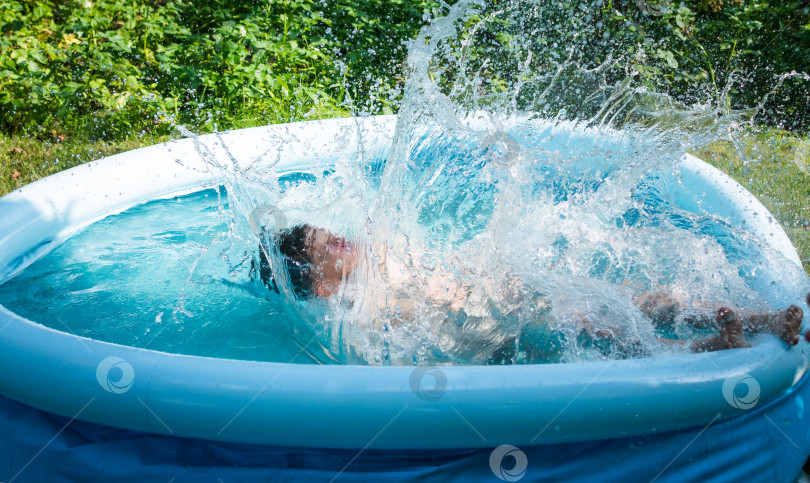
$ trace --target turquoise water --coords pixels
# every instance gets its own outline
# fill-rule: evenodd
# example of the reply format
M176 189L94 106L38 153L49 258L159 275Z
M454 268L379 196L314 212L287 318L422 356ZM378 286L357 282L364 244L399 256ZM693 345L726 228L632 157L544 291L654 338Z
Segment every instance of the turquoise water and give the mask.
M55 329L81 336L131 346L176 353L253 360L287 362L311 362L290 333L290 323L279 298L251 279L251 265L255 247L228 232L230 219L226 194L205 190L191 195L146 203L96 222L33 264L12 280L0 286L0 304L29 319Z
M208 191L173 200L148 203L94 224L0 288L0 304L52 328L102 340L172 352L256 360L295 361L332 360L361 363L438 363L479 323L513 316L512 326L498 324L500 342L527 336L536 317L533 305L514 302L540 293L550 304L547 328L567 336L566 361L591 357L576 341L582 314L636 338L654 342L654 332L632 299L649 291L674 290L695 307L782 308L805 297L807 275L743 231L709 215L693 215L663 202L656 176L676 171L684 153L718 139L732 138L751 115L744 112L720 113L710 102L686 105L638 85L635 78L643 56L613 56L610 42L593 44L589 9L570 9L563 4L515 1L491 6L462 0L443 18L432 22L409 47L408 72L392 147L384 153L356 153L347 145L332 170L279 177L274 163L255 170L254 160L214 159L207 148L199 151L206 162L222 174L229 197ZM345 294L308 306L298 303L282 279L280 295L270 292L250 276L261 235L305 222L345 236L365 250L358 268L342 286ZM431 281L475 292L476 303L448 317L447 300L421 294ZM558 18L567 19L559 31L570 57L559 58L557 44L544 41ZM678 321L665 336L688 339L706 334ZM271 239L264 239L272 267L284 264ZM514 281L520 286L514 301L495 292ZM481 323L482 337L496 337ZM468 363L470 359L449 357L453 363ZM297 141L281 139L278 147ZM477 341L465 348L473 354Z
M309 363L320 362L385 363L377 354L399 350L402 354L435 352L439 360L446 360L449 353L438 349L438 336L447 337L439 328L447 324L430 315L403 325L386 325L382 330L350 323L352 314L343 307L295 303L286 293L276 294L260 283L254 269L259 243L233 211L225 190L206 190L176 198L147 202L92 224L0 286L0 304L31 320L63 332L110 342L172 353L262 361ZM606 231L616 238L609 244L578 237L554 219L543 228L551 245L533 247L516 238L502 249L514 253L514 265L522 262L521 250L532 256L522 274L527 292L540 289L550 296L559 321L588 303L599 304L601 312L613 310L606 303L618 304L614 288L655 277L663 284L696 286L714 256L725 258L726 272L709 273L701 295L708 297L711 287L727 292L736 282L738 291L751 292L744 286L757 280L755 271L769 261L757 243L718 218L686 212L662 200L658 174L653 173L635 188L628 208L596 230L584 219L573 227L598 234ZM446 192L444 206L464 207L465 198L479 203L447 218L447 210L421 213L418 224L431 233L455 220L453 246L465 247L492 228L489 224L498 186L475 184ZM590 171L564 175L545 166L533 191L553 200L547 207L558 207L570 197L598 191L603 183L583 181ZM525 358L518 347L513 362L551 362L603 356L581 345L562 323L551 331L568 337L567 357L558 353L544 360ZM334 175L328 172L322 178L294 172L279 179L283 192L291 196L304 192L312 197ZM549 331L528 321L533 328L503 326L504 339L519 334L525 344L535 335L548 346ZM656 335L672 338L699 338L711 333L678 324L657 330ZM368 350L362 359L342 353L342 345ZM460 266L497 253L484 251L457 262ZM693 243L712 249L707 256L689 255ZM368 170L368 185L378 187L381 169ZM383 322L397 315L395 306L390 314L379 314ZM464 339L468 321L454 337ZM438 230L437 238L448 241L449 235ZM694 259L688 264L681 263L686 255ZM445 312L443 319L458 320ZM463 349L475 352L474 344ZM543 223L544 214L533 222ZM381 333L389 338L377 340Z
M687 105L638 85L636 78L644 55L613 57L608 41L594 46L589 9L569 9L564 3L510 2L494 5L462 0L443 17L426 26L409 48L408 74L391 149L359 150L341 133L332 169L279 177L286 144L318 150L319 138L265 140L267 152L259 159L218 159L208 147L197 144L199 154L223 180L228 197L209 191L174 200L149 203L96 223L1 287L0 303L25 316L59 330L118 343L172 352L258 360L315 360L365 364L487 363L503 346L512 342L515 363L535 332L562 334L562 354L552 360L574 361L601 356L578 342L584 316L595 331L608 330L645 343L644 354L659 351L655 334L688 339L706 335L681 319L664 334L635 306L634 299L652 291L673 291L692 307L711 312L721 306L759 310L782 308L805 298L807 274L743 230L710 215L688 213L667 203L657 179L675 173L684 154L718 139L732 139L752 113L720 111L712 102ZM250 276L261 238L272 268L285 266L274 234L305 223L346 237L361 252L356 267L329 299L299 303L279 269L280 294L273 294ZM547 42L549 19L566 18L560 30L569 57L560 58L556 42Z

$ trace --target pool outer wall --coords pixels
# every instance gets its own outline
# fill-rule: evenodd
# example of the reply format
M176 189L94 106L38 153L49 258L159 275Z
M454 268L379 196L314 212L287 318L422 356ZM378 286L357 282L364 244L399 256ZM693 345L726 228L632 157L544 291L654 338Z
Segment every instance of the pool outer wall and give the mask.
M345 450L251 445L182 438L112 428L56 416L0 396L0 452L3 464L0 468L0 482L38 482L114 481L118 483L153 481L170 481L177 483L208 481L239 482L274 481L311 483L318 481L364 482L369 481L454 482L498 481L492 474L501 469L509 471L515 460L505 459L492 470L492 447L511 442L488 439L491 448L442 450ZM610 482L692 482L737 483L742 481L795 482L810 450L810 432L805 421L804 401L810 400L810 378L804 377L791 389L765 405L759 405L737 418L710 421L701 427L606 440L517 447L526 457L526 472L510 471L513 481L583 482L603 481Z
M749 410L729 399L728 386L749 376L759 383L759 406L793 387L808 367L808 343L787 349L774 337L765 337L753 348L687 356L661 356L648 359L551 365L422 368L399 367L323 366L243 361L170 354L96 341L47 328L0 308L0 395L62 416L115 427L174 436L293 447L422 449L491 447L494 440L523 445L591 441L702 427L709 422L740 416ZM278 162L279 171L328 166L358 152L383 152L393 136L396 118L390 116L310 122L255 128L176 141L116 155L51 176L0 199L0 265L6 274L21 270L40 252L61 241L81 226L144 201L186 193L218 185L220 177L203 162L201 152L224 159ZM799 258L786 236L758 201L730 178L693 157L686 157L679 165L681 183L673 183L670 195L697 209L725 217L730 223L741 224L798 265ZM117 388L109 373L113 366L132 373L132 383ZM447 381L438 393L430 390L436 378Z

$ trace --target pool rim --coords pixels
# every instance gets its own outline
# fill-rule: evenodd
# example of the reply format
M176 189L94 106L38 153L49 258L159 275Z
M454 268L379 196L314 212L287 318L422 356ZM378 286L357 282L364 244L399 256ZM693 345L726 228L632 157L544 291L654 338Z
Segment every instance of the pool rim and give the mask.
M231 360L172 354L112 344L49 329L0 307L0 367L16 367L0 373L0 394L58 415L119 427L163 434L238 442L309 447L420 449L490 447L495 440L517 445L594 440L700 426L715 417L728 418L748 411L724 389L729 381L741 383L746 375L758 380L761 405L790 388L807 369L807 343L785 351L774 337L766 337L754 348L691 356L661 356L647 360L608 361L563 365L475 367L382 367L297 365ZM395 116L305 122L248 129L176 141L116 155L54 175L0 198L0 226L7 235L0 239L0 265L17 271L38 253L19 258L37 245L42 252L62 240L78 227L147 200L187 193L217 185L219 178L193 159L207 151L214 155L242 159L300 158L301 166L330 165L348 142L355 152L380 150L378 144L393 136ZM731 220L741 216L755 232L774 233L773 218L756 199L730 178L697 159L686 156L679 166L681 178L714 190L719 198L734 201L711 208ZM258 149L280 139L311 139L314 133L332 140L304 147L292 143L277 145L277 150ZM780 235L766 241L793 261L799 258L779 226ZM106 376L115 366L126 373L127 364L135 375L131 385L119 386ZM696 196L696 209L706 210L711 200ZM422 385L438 381L440 391ZM64 228L53 233L55 221Z

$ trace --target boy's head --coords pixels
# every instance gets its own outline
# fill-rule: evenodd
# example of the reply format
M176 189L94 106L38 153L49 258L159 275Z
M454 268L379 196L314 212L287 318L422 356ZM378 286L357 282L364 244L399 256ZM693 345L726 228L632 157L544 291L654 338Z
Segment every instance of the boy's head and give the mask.
M278 234L276 242L283 259L284 268L288 273L290 284L297 298L305 299L313 295L326 298L337 292L341 282L351 273L356 266L359 254L352 243L321 228L316 228L309 225L299 225ZM271 275L268 264L267 277L262 272L262 279L269 287ZM260 257L264 258L263 250Z

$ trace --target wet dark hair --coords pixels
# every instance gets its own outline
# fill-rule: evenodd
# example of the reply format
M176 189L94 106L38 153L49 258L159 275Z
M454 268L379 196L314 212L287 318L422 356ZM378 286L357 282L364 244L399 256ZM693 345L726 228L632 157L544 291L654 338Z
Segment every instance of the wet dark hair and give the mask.
M283 231L276 235L275 241L278 245L279 252L283 257L283 265L288 277L292 289L296 297L300 299L307 299L312 294L312 260L311 255L307 249L307 235L312 228L310 225L302 224ZM261 281L269 288L279 293L278 287L264 248L260 247L260 260L259 273Z

